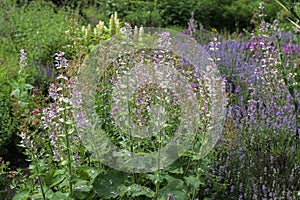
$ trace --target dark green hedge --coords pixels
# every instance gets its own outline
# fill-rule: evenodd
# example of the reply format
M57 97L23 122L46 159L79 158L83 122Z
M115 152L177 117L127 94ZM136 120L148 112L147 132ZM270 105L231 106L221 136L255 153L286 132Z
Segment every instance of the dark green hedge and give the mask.
M193 11L194 13L195 19L201 22L205 27L210 28L214 27L218 30L226 30L232 32L237 30L237 28L241 29L246 28L253 27L258 20L256 19L260 11L259 11L258 7L261 0L186 0L182 1L174 0L147 0L143 1L139 0L103 0L99 1L95 0L75 1L63 1L51 0L59 5L66 5L72 7L77 7L80 11L86 8L93 9L101 16L109 16L115 12L118 12L118 16L123 20L135 25L154 26L160 26L164 27L171 26L177 26L186 27ZM265 11L267 15L266 19L270 21L277 17L277 13L282 9L272 0L265 0ZM88 14L82 11L83 16Z

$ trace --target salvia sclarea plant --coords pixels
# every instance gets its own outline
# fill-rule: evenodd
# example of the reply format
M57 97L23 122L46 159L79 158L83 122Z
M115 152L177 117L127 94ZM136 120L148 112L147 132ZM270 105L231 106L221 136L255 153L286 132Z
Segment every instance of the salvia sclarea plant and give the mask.
M103 64L99 70L97 78L98 84L95 95L96 112L99 116L100 127L116 146L126 149L132 153L136 152L141 153L150 152L158 150L170 137L174 135L179 123L180 112L188 112L182 111L179 105L180 96L176 87L170 88L168 80L176 81L172 74L172 71L162 71L167 66L171 69L175 69L184 77L187 82L187 87L194 90L197 94L197 99L202 106L201 115L207 118L210 102L206 102L208 93L203 79L196 72L195 68L182 58L173 54L172 51L166 51L161 49L141 48L138 50L128 50L117 56L107 60L110 48L115 49L116 42L113 39L106 48L102 47L96 53L102 55L97 57L95 62ZM139 175L133 173L133 179L143 187L149 189L149 193L142 193L148 197L154 197L154 199L175 199L188 199L202 196L199 192L202 183L206 176L203 165L206 165L206 160L198 157L199 145L201 138L201 134L196 134L193 147L194 149L187 153L172 167L173 173L168 173L169 167L163 168L158 167L156 172L152 173ZM110 169L108 175L102 176L102 180L99 181L103 187L96 189L99 196L105 199L112 197L121 197L122 189L126 184L121 179L115 180L114 171ZM104 181L110 176L113 182L117 181L121 184L104 191L105 186ZM159 34L159 40L162 44L164 49L168 49L168 33ZM130 134L130 131L136 132L140 135L144 133L156 131L160 131L153 136L148 138L142 138L138 136ZM127 37L131 36L133 30L127 22L122 30ZM122 159L122 152L116 152L107 158L115 161ZM82 113L78 112L77 122L82 123L81 127L88 127L86 119L82 120ZM126 97L126 90L131 89L138 84L140 85L138 89L134 91L131 97ZM130 111L124 110L120 103L124 101L125 97L130 106ZM116 83L126 76L128 72L129 79L120 86ZM207 121L203 120L200 132L205 132L207 128ZM138 124L138 126L124 126L127 120L132 120L132 124ZM164 109L158 108L153 108L153 104L164 105ZM141 34L137 32L137 27L133 34L133 39ZM133 75L129 74L131 69L143 71L138 71ZM149 188L145 186L150 184L154 185L154 192ZM143 166L146 172L148 163L147 161ZM121 125L125 127L121 129L115 128ZM121 163L125 169L127 162ZM103 154L111 149L107 149L100 153ZM137 186L131 185L127 188L133 188ZM163 72L154 75L156 71ZM156 118L153 124L153 114ZM112 194L108 194L107 191L112 191ZM133 68L137 64L137 69ZM144 64L148 67L144 69ZM151 75L149 78L145 74ZM162 79L162 83L157 81ZM89 148L94 148L90 144ZM139 161L140 164L145 161ZM91 70L98 70L94 68ZM189 113L194 112L190 110ZM148 183L143 182L147 180ZM97 72L89 73L94 74Z
M84 158L85 150L80 141L80 137L77 133L72 114L72 108L78 104L78 98L72 97L77 95L76 91L73 86L74 84L74 78L68 76L67 71L68 65L68 61L64 56L64 52L55 53L55 67L58 72L55 82L51 83L49 87L49 106L42 109L34 109L31 114L38 117L41 125L33 131L25 131L20 134L21 140L21 146L25 148L24 152L27 156L29 161L31 162L29 167L30 171L30 176L26 187L20 189L15 198L16 199L27 199L35 196L44 199L63 199L80 196L79 192L84 184L77 174L80 165ZM86 196L88 195L88 191L84 191ZM80 185L77 184L79 180ZM37 179L37 185L35 183Z
M210 159L201 159L197 153L200 147L197 141L201 140L201 134L196 134L194 141L193 149L181 158L171 168L159 169L155 173L143 174L132 174L122 173L110 168L102 166L97 160L92 164L86 160L89 156L81 143L81 136L76 129L91 125L82 112L73 113L74 107L80 107L82 103L81 93L74 87L76 80L68 75L68 62L64 57L64 53L60 52L55 55L55 66L58 72L55 82L50 84L49 91L49 106L41 110L36 109L31 113L36 117L40 117L41 123L39 128L32 132L21 132L21 145L25 148L25 152L31 162L29 167L31 175L27 184L21 187L15 199L27 199L33 197L45 199L97 199L97 196L104 199L119 198L154 199L189 199L202 198L200 192L204 181L208 175L205 170L206 164ZM209 95L203 79L199 77L194 68L178 56L168 52L146 48L142 50L130 52L114 59L108 67L104 77L99 77L99 84L96 90L96 109L103 124L107 135L124 149L133 148L137 151L141 152L149 150L155 150L163 144L154 140L140 140L136 138L130 138L121 131L117 132L111 119L112 116L118 114L122 108L110 105L112 96L118 99L118 93L113 94L111 84L118 76L125 75L122 66L126 68L126 62L133 64L144 62L145 65L151 63L156 67L166 65L173 69L176 65L178 71L184 76L187 83L186 87L197 92L197 98L202 107L201 115L209 117L207 111L210 105L205 95ZM158 121L157 126L161 126L164 122L167 126L161 130L165 133L153 139L166 139L174 134L179 115L178 99L172 90L158 85L156 81L141 80L137 77L142 85L129 102L132 106L132 118L135 123L144 126L151 122L149 114L154 114L160 119L166 112L169 119ZM159 102L165 106L165 110L148 109L151 101ZM200 131L204 132L208 127L206 127L207 122L203 121ZM167 33L163 33L161 39L168 39ZM99 164L98 168L93 167L94 163ZM144 30L140 29L139 37ZM103 55L107 53L101 48ZM127 28L132 30L127 23ZM194 72L197 75L191 76ZM133 38L137 36L133 33Z
M251 34L246 41L231 40L223 42L210 42L206 47L218 65L221 72L228 81L227 91L231 93L230 102L223 140L216 150L215 162L212 166L212 172L218 180L226 185L227 190L222 192L215 190L209 182L207 184L206 195L217 199L299 199L300 183L300 148L299 105L300 101L299 84L299 53L300 47L295 43L295 35L278 30L276 20L272 26L263 20L263 12L258 34ZM263 10L263 4L260 4L259 8Z

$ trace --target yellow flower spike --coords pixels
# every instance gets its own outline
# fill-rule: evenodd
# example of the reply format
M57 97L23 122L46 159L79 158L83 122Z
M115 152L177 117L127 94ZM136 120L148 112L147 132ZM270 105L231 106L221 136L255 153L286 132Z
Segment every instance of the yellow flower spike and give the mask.
M115 23L118 19L117 14L117 12L114 12L113 16Z
M89 23L87 27L87 32L90 33L91 31L91 25Z
M120 27L119 20L117 16L117 12L114 13L114 18L115 30L116 34L118 34L120 29Z
M133 32L134 36L133 34L134 40L138 40L139 35L138 28L136 25L134 28L134 34Z
M144 30L142 25L139 29L139 40L141 41L144 34Z
M83 25L81 30L84 34L85 33L85 29L86 29L84 25Z
M101 36L103 33L104 26L104 22L103 21L99 21L98 27L97 28L99 36Z
M114 22L114 17L115 16L111 15L109 24L110 34L111 36L115 34L115 22L114 24L115 20Z
M86 41L88 37L88 29L85 29L84 38Z

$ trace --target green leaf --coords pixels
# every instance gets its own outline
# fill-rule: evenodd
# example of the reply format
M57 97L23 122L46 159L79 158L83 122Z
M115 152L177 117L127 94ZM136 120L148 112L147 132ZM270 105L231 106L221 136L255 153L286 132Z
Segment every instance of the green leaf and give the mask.
M83 180L79 180L74 184L75 190L85 191L83 192L89 192L92 188L92 187L89 183L89 181Z
M90 181L82 180L78 180L74 185L74 196L78 199L85 199L90 195L89 193L92 189L92 187L89 182Z
M187 184L188 185L192 187L193 191L197 191L200 185L201 185L205 184L203 183L197 178L193 176L187 176L189 177L184 177L184 179Z
M67 193L63 193L59 191L50 196L50 200L60 200L58 199L65 200L72 200L75 198L69 197L71 196Z
M171 172L169 173L178 174L182 174L184 173L182 165L182 163L177 160L178 161L176 161L167 167L167 171Z
M188 197L188 196L185 192L176 190L174 191L169 191L169 193L161 195L160 195L158 199L161 200L166 200L169 194L170 195L171 195L175 198L173 199L187 200L191 200Z
M173 177L165 174L163 178L167 181L167 185L161 189L160 188L159 194L160 192L160 199L166 199L169 193L173 195L175 199L185 200L189 200L188 195L184 190L186 189L183 181L179 179L177 179Z
M47 199L51 199L50 198L54 193L51 189L47 189L46 194L45 194Z
M30 84L25 84L24 87L25 90L30 90L34 88L35 87Z
M66 175L62 175L55 177L52 181L52 183L49 187L51 188L60 184L66 179Z
M21 97L20 96L20 92L21 93L20 89L14 89L16 90L12 91L11 95L16 97L17 98Z
M77 167L77 174L79 175L80 179L85 180L91 179L92 181L92 183L95 178L96 178L98 174L102 172L103 171L100 171L93 167L85 166L81 166Z
M18 101L18 104L23 108L25 108L29 103L21 101Z
M66 160L64 160L61 164L64 166L68 164L68 161Z
M155 192L150 189L151 188L146 187L136 184L131 184L133 185L126 186L122 185L119 187L121 196L125 194L129 197L147 196L147 197L151 198L155 197Z
M164 175L157 176L159 175L151 174L147 174L146 176L154 183L162 183L164 179L163 176Z
M126 174L126 173L114 170L111 170L110 172L104 173L99 174L94 181L93 186L94 191L95 191L98 196L99 197L105 199L115 198L119 196L121 191L120 190L119 186L125 184L125 183L128 179L128 174Z
M28 189L25 189L21 190L14 196L12 200L26 200L30 198L30 190Z
M53 175L54 177L58 175L64 174L67 172L63 169L58 169L57 171L56 169Z

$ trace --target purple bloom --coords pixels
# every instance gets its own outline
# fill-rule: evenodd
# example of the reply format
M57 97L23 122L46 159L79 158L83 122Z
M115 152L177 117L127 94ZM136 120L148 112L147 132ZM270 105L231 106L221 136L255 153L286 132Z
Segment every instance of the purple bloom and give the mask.
M287 196L287 200L290 200L291 198L291 192L292 191L288 190L287 194L286 198Z
M111 109L115 112L119 110L118 106L115 106Z
M57 97L57 88L55 84L53 83L50 84L49 92L49 96L52 97L55 101Z
M37 89L39 88L34 88L32 91L33 94L37 94L39 90Z
M240 193L239 198L238 200L242 200L243 198L243 194L241 194Z
M40 110L38 109L34 109L32 112L32 114L36 114L40 113Z
M198 84L194 83L191 82L190 85L192 88L197 88L198 86Z
M65 53L62 51L60 51L58 55L61 57L64 56Z
M204 191L204 195L208 195L210 191L210 188L206 188Z
M235 186L233 184L230 188L230 192L233 193L235 190Z
M55 65L56 69L67 68L68 64L68 60L67 59L63 57L65 53L61 51L60 52L55 54Z
M265 195L267 192L267 188L265 184L262 185L262 190Z

